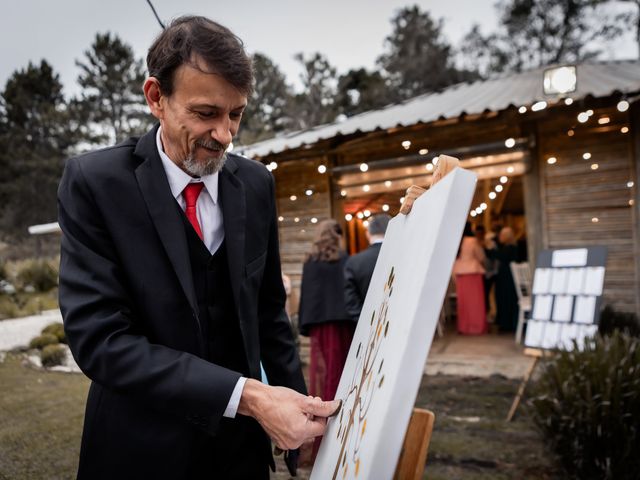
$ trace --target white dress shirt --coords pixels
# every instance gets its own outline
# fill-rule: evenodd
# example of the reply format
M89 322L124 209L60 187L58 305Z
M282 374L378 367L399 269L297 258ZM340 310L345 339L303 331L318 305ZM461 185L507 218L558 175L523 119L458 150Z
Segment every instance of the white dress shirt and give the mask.
M218 198L218 172L198 178L192 177L177 166L164 152L161 137L161 127L157 131L156 141L157 147L169 184L172 194L184 212L187 204L182 193L185 187L190 183L204 183L204 187L198 197L196 205L196 215L203 234L203 242L211 254L215 253L224 240L224 230L222 212ZM235 387L223 416L232 418L236 415L246 378L241 377Z

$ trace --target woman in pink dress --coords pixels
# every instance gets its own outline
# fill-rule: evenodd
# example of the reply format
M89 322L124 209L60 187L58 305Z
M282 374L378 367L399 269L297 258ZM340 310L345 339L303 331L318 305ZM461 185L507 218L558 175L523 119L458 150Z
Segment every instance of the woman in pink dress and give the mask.
M462 334L473 335L485 334L488 329L486 314L483 279L485 271L484 267L485 259L484 250L474 235L469 222L466 223L458 256L454 264L453 271L455 278L457 297L457 331Z

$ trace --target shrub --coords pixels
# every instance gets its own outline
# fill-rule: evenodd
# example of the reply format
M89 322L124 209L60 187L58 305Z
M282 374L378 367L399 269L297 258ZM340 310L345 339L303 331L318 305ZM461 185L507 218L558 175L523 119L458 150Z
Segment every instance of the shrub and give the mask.
M607 305L601 313L598 330L601 335L609 335L618 330L631 336L640 337L640 323L637 316L632 313L619 312L613 309L611 306Z
M51 334L55 336L60 343L67 343L64 328L62 323L58 322L55 322L48 325L42 330L41 334Z
M585 339L584 351L559 352L544 364L544 368L536 386L536 395L531 401L534 419L570 476L581 479L611 479L621 480L637 478L640 471L640 380L640 339L616 332L610 336Z
M17 278L24 287L31 285L39 292L46 292L57 286L58 280L58 273L48 262L41 260L32 260L25 263L18 273Z
M66 358L66 349L63 345L59 344L52 345L48 345L42 349L41 354L41 361L43 366L49 367L63 364Z
M33 338L30 342L29 347L33 349L33 348L42 349L46 346L60 343L55 335L49 333L45 333Z

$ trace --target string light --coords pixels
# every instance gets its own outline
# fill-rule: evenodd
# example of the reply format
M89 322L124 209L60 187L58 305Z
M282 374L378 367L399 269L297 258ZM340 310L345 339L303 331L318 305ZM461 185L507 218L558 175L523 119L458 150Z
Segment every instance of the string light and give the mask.
M407 150L411 147L411 141L407 140L406 140L401 143L401 144L404 149Z
M564 101L565 105L571 105L573 103L573 99L571 98L565 98Z
M628 110L629 108L629 102L625 100L621 100L617 105L617 110L620 112L624 112Z
M365 172L368 171L369 168L367 164L365 163L361 163L359 167L359 168L361 172Z
M629 128L627 126L623 126L625 127L622 127L620 131L621 131L621 133L625 134L629 132Z
M356 216L357 216L358 219L363 219L364 217L363 213L361 212L357 212Z
M434 167L432 163L427 163L425 166L426 170L428 171L432 171Z
M403 202L404 204L405 197L401 197L400 200L401 205Z
M595 163L591 165L591 169L593 170L597 170L599 167L600 166L596 163Z
M519 106L518 112L521 114L523 114L527 112L527 107L525 106L521 106L520 108Z
M556 157L550 157L547 159L547 163L550 165L552 165L556 163L557 161Z
M495 199L497 196L496 192L490 192L488 195L491 200Z
M488 207L488 205L484 202L480 204L480 207L483 211L487 209Z
M585 160L589 160L591 157L591 153L589 152L585 152L582 156L583 159Z
M341 190L340 194L342 197L346 197L347 195L347 194L346 190L342 189L344 190Z
M434 166L437 165L437 164L439 160L439 156L435 156L432 160L432 163Z
M295 201L297 200L297 196L296 195L292 195L289 197L291 201Z
M473 209L470 213L471 216L474 217L477 215L476 211L474 210Z
M299 217L295 217L294 220L295 223L298 223L300 221Z
M314 224L318 222L318 219L316 217L312 217L310 220L312 224L313 223Z
M513 173L515 170L513 166L509 166L507 169L508 174L509 173Z
M610 117L606 116L604 116L598 119L598 124L603 125L610 123Z
M324 165L319 165L317 169L320 174L323 174L327 171L327 167Z
M279 216L278 219L279 223L280 222L284 221L284 217L283 216Z
M391 188L392 182L388 180L384 182L385 187L389 188L390 186Z
M501 176L499 180L500 182L500 183L504 184L507 183L508 179L508 177L506 176Z
M269 165L271 168L271 170L276 170L278 168L278 164L274 161L272 161Z
M578 114L577 119L580 123L584 123L588 121L589 117L589 116L586 112L582 112Z
M367 209L363 212L365 218L367 218L371 215L371 211Z
M599 218L598 217L594 217L591 219L592 223L597 223L599 222Z
M424 148L422 149L420 149L419 152L420 155L426 155L429 151L428 149Z
M349 213L345 215L345 220L347 221L351 221L353 219L353 215Z
M368 227L369 226L369 222L370 221L367 220L363 221L363 225L364 227Z
M384 204L383 206L382 204L382 210L385 212L389 211L389 206L388 204Z
M632 181L628 181L630 182L627 182L626 186L629 188L632 188L634 186L634 182Z
M507 138L509 139L505 140L505 145L507 148L511 148L515 146L515 142L516 143L514 138Z
M503 186L501 185L496 185L495 190L495 191L499 193L503 191Z
M547 106L547 102L543 101L538 101L540 102L537 102L531 106L531 110L535 112L535 111L539 111L545 109Z
M573 129L570 129L567 131L567 135L570 137L574 136L575 132Z
M310 196L314 193L313 192L311 189L307 189L305 192L305 195Z
M364 185L362 188L364 192L368 192L370 191L370 187L367 183L367 185Z

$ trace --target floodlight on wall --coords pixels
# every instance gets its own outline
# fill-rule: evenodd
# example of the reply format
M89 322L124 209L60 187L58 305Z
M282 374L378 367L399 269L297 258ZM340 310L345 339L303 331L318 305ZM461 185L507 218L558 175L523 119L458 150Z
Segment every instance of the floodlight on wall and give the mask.
M545 95L554 95L570 93L575 91L577 86L577 71L575 66L563 66L545 70L543 76L543 89Z

